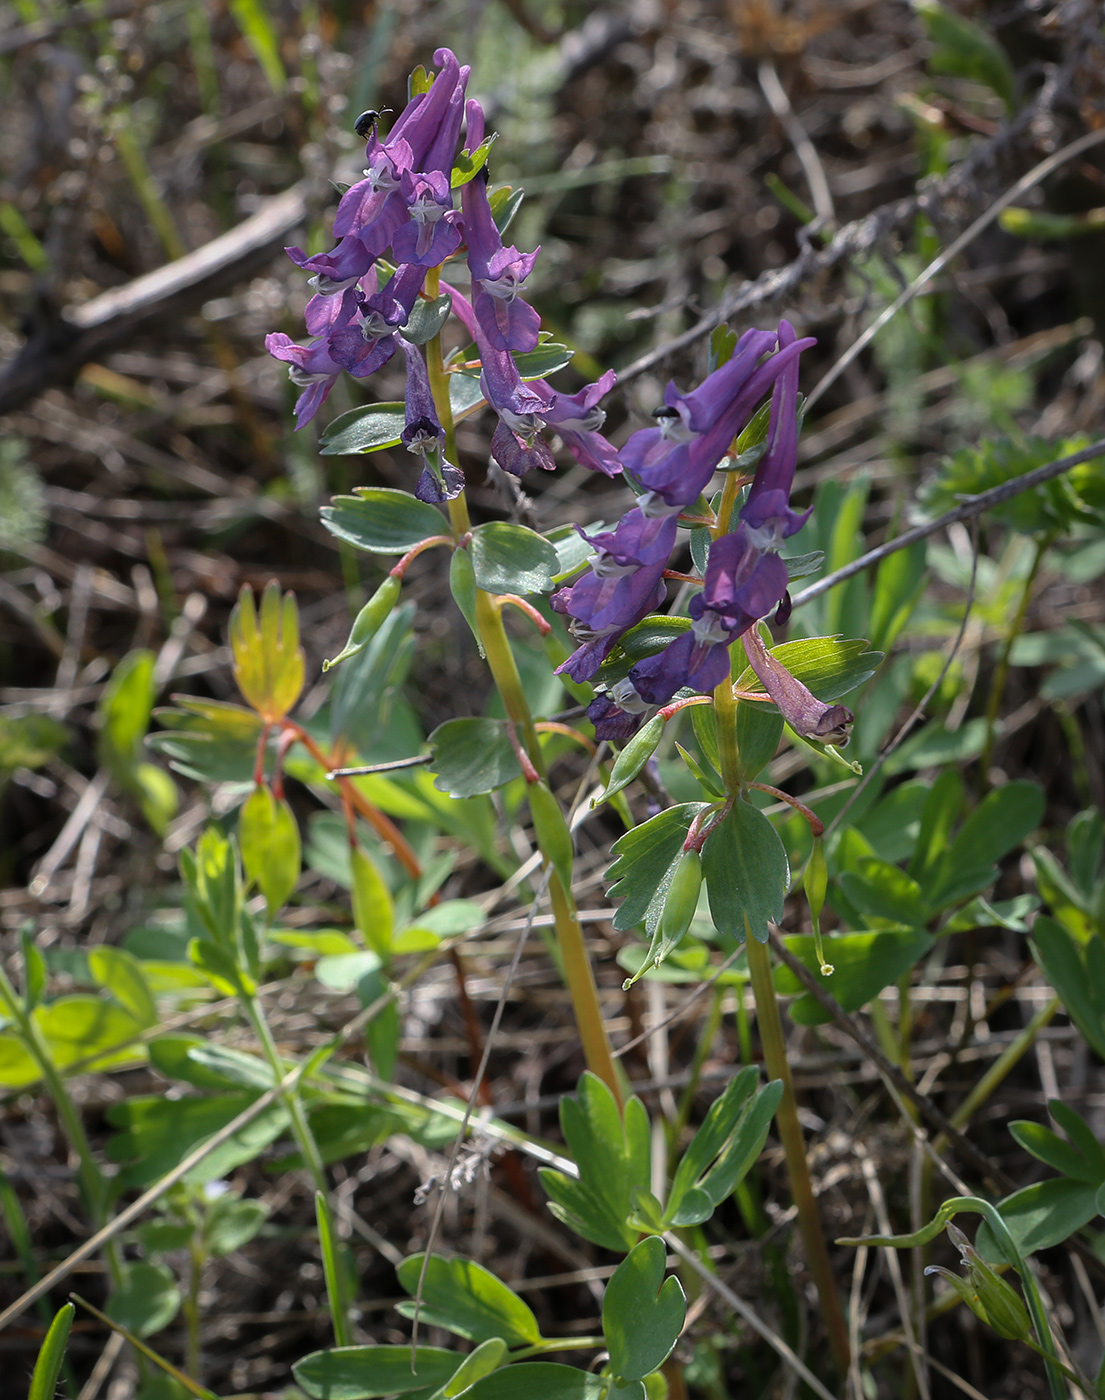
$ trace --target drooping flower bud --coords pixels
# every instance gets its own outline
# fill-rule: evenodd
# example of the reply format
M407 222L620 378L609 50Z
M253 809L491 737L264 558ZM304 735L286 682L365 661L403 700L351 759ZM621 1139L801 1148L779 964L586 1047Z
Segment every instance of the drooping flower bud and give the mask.
M854 718L853 713L844 706L827 704L819 700L775 657L766 649L756 629L751 627L744 635L743 640L749 663L787 723L800 737L843 748L848 742Z

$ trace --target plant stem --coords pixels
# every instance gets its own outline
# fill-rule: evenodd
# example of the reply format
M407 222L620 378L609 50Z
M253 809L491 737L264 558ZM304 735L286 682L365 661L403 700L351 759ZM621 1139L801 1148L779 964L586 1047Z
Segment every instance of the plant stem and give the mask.
M747 937L746 950L766 1066L770 1078L783 1080L784 1092L776 1113L776 1122L783 1142L791 1188L807 1253L807 1261L816 1286L829 1341L838 1374L842 1379L848 1375L850 1360L848 1328L837 1290L816 1204L786 1051L782 1025L775 993L767 947L751 937Z
M25 1010L22 1000L4 971L0 966L0 1009L15 1025L26 1049L35 1061L53 1104L66 1139L78 1160L78 1173L86 1206L96 1228L101 1228L107 1219L108 1201L107 1182L94 1157L79 1113L54 1062L48 1043L33 1016ZM105 1242L104 1255L115 1288L123 1282L123 1266L116 1241Z
M304 1110L298 1086L287 1089L282 1096L289 1110L293 1135L318 1191L327 1196L327 1185L324 1164ZM285 1076L286 1068L273 1038L261 1005L252 997L242 998L243 1006L274 1077L274 1082L279 1083Z
M784 1146L791 1189L807 1254L807 1260L817 1291L834 1361L841 1379L849 1375L850 1347L848 1327L840 1301L815 1200L786 1050L782 1025L766 946L747 933L745 945L755 1000L760 1036L769 1077L783 1081L783 1094L776 1112L776 1121ZM736 735L737 704L730 679L726 679L715 689L714 700L721 772L728 794L738 797L742 786L740 761Z
M553 869L549 879L549 891L560 954L587 1065L608 1087L621 1107L624 1094L604 1022L596 984L574 898L568 886ZM534 722L503 622L498 601L484 590L476 589L476 625L492 677L509 717L538 775L544 780L546 768ZM426 348L427 368L435 406L446 437L446 459L456 462L455 433L439 335L429 341ZM447 503L455 537L460 541L471 527L464 492ZM427 276L426 294L436 295L440 273L435 269Z
M184 1314L186 1330L186 1371L198 1382L202 1383L201 1332L199 1298L201 1289L203 1269L206 1261L205 1252L196 1232L193 1236L189 1249L189 1279L187 1292L182 1300L182 1310Z
M1047 550L1053 541L1054 535L1050 532L1036 543L1035 553L1022 591L1017 610L1007 632L989 690L985 718L985 741L980 760L980 779L983 794L991 787L989 777L995 741L995 728L1008 674L1011 651L1024 622L1036 578Z

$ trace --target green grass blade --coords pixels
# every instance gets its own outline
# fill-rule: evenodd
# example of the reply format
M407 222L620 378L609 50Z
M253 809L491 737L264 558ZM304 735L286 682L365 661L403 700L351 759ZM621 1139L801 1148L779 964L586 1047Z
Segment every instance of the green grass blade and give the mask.
M36 1362L28 1394L28 1400L53 1400L76 1307L71 1303L66 1303L57 1313L48 1330Z
M338 1252L339 1246L333 1227L333 1222L329 1204L324 1194L319 1190L315 1196L316 1216L324 1274L336 1346L342 1347L350 1344L342 1264Z

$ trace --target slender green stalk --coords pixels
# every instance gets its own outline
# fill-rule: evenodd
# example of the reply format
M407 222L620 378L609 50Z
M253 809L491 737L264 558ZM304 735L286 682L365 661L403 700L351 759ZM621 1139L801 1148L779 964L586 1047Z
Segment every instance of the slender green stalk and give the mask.
M289 1111L293 1136L318 1191L326 1195L328 1189L323 1161L306 1116L298 1086L294 1085L285 1090L283 1097ZM286 1068L274 1040L262 1007L253 997L242 998L243 1006L274 1077L274 1082L279 1083L285 1076Z
M784 1092L776 1113L776 1123L783 1143L791 1189L807 1254L807 1262L817 1290L830 1346L839 1377L847 1377L850 1363L850 1348L848 1328L837 1289L813 1191L794 1089L787 1058L783 1030L766 946L750 936L745 941L766 1067L770 1078L783 1080Z
M340 1246L334 1229L329 1203L324 1192L318 1190L315 1197L316 1219L329 1306L336 1345L340 1347L349 1345L352 1339L349 1330L343 1273L339 1253Z
M851 1360L848 1328L837 1290L815 1200L793 1086L786 1054L784 1035L766 947L749 935L746 939L746 950L765 1060L770 1078L781 1080L785 1088L775 1118L784 1146L792 1192L807 1253L808 1264L816 1286L835 1364L841 1377L847 1376ZM736 703L730 679L719 684L714 695L721 774L729 794L739 794L742 783L736 735Z
M592 968L576 905L567 882L555 868L549 878L549 890L559 951L588 1068L604 1081L620 1106L624 1101L622 1083L608 1038ZM517 666L503 623L499 603L490 593L476 589L476 625L490 671L505 708L537 774L544 780L547 768ZM448 460L456 462L455 433L440 335L426 343L427 369L435 405L446 436L445 453ZM460 542L471 527L465 498L463 493L447 503L454 535ZM438 268L427 276L426 292L434 297L440 284ZM542 852L551 864L551 852Z
M1023 626L1035 581L1047 550L1055 538L1050 532L1037 542L1034 556L1022 590L1017 610L1010 624L990 686L985 716L985 741L980 760L980 779L983 792L987 792L990 786L989 775L996 738L996 724L1008 674L1012 648Z
M206 1257L197 1229L194 1233L189 1248L189 1274L187 1291L182 1299L181 1308L185 1320L186 1336L186 1371L199 1383L202 1379L201 1314L199 1300Z

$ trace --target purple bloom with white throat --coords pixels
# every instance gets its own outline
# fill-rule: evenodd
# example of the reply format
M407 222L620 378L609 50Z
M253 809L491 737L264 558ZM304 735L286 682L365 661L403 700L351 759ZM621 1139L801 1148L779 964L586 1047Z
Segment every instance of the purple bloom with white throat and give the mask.
M402 178L402 196L407 207L408 219L392 235L392 250L397 260L427 268L438 266L459 249L463 240L459 214L453 207L449 176L446 172L435 171L416 175L406 171Z
M332 356L331 338L357 319L362 294L350 287L340 298L320 296L312 298L307 307L308 330L317 338L307 345L296 344L286 334L278 332L266 335L265 347L272 356L289 364L289 376L294 384L303 390L295 405L297 430L310 421L327 398L344 366Z
M498 350L525 352L537 347L541 316L520 296L541 249L525 255L512 245L504 246L489 205L485 170L480 172L462 188L461 198L472 283L472 302L475 317L488 344Z

